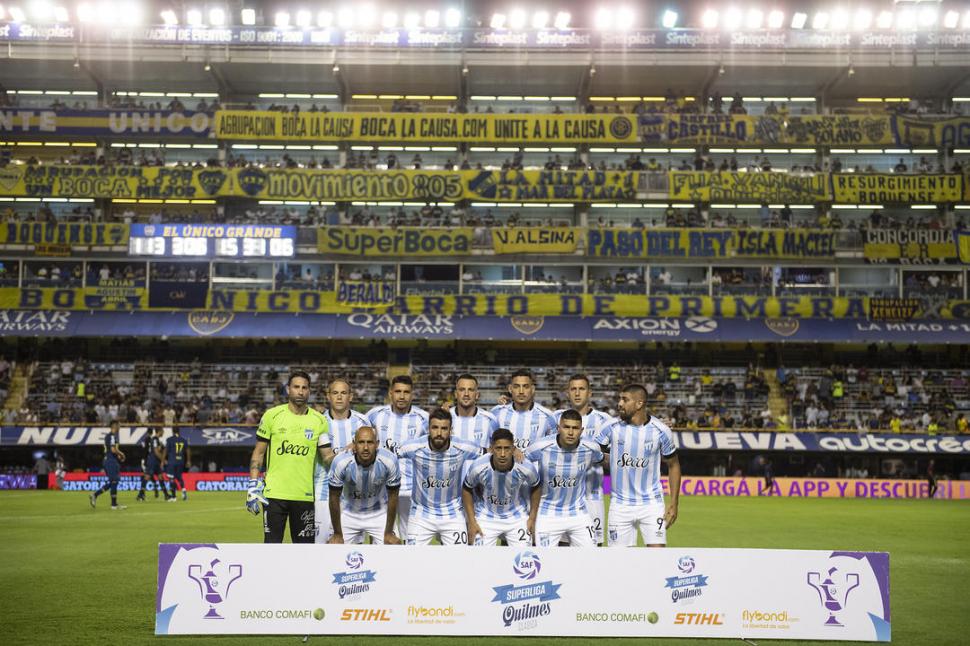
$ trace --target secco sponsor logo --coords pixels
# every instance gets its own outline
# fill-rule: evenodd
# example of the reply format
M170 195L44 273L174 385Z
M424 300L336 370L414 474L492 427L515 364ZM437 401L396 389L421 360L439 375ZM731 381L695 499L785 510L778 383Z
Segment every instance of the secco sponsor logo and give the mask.
M464 617L465 613L456 610L454 606L440 607L408 606L407 613L407 624L455 624L458 617Z
M798 622L798 618L791 615L790 611L786 610L777 611L775 610L759 610L743 609L741 615L742 627L748 629L781 630L787 630L791 628L792 624Z
M674 622L675 625L715 625L719 626L723 624L724 615L720 613L677 613Z
M348 608L343 610L340 617L340 621L361 622L390 622L392 610L388 609L356 608Z

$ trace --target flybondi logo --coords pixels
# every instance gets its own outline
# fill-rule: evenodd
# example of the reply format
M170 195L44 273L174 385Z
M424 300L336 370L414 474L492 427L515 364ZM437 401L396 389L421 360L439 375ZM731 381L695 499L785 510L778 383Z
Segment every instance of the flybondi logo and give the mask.
M363 569L364 557L360 552L349 552L345 560L348 571L333 573L333 579L332 584L338 586L337 592L340 598L356 599L363 593L370 590L370 585L376 581L376 571Z

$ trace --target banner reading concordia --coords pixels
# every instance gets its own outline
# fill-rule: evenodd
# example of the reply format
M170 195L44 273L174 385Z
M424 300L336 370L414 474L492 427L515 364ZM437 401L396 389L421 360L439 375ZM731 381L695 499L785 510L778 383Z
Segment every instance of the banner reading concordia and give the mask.
M466 255L470 251L473 232L472 228L443 228L439 229L418 227L380 228L354 227L324 227L317 230L317 248L321 254L363 256L433 256Z
M129 225L120 223L53 223L31 222L8 222L0 225L0 244L84 246L127 246L129 235Z
M959 202L963 197L963 176L959 174L940 174L936 175L916 174L904 174L838 173L832 175L834 202L839 203L857 204L916 203L925 204Z
M772 201L787 203L808 203L825 202L831 199L828 174L821 173L801 174L766 172L739 173L734 172L670 171L669 193L671 200L697 202L727 201L746 203L762 203Z
M933 230L927 229L897 230L867 229L865 233L864 256L869 263L880 264L888 263L911 264L940 264L958 261L954 239L954 231L946 229Z
M657 258L781 258L829 259L835 256L836 233L831 231L800 229L775 230L735 229L599 229L592 228L587 233L587 255L591 257L627 258L632 259Z
M576 251L582 238L584 229L573 227L552 227L548 228L530 227L521 228L517 227L504 227L491 229L493 248L496 254L502 254L535 253L539 254L552 253L572 253Z

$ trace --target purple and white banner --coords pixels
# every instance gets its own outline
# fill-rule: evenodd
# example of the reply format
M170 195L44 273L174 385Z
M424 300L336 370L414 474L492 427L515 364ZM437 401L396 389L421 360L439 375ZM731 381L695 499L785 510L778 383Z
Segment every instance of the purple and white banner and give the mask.
M362 545L160 544L155 626L157 635L226 634L291 634L418 635L703 637L891 641L888 553L738 549L591 549L410 546L404 547ZM590 577L589 572L637 572L636 576Z

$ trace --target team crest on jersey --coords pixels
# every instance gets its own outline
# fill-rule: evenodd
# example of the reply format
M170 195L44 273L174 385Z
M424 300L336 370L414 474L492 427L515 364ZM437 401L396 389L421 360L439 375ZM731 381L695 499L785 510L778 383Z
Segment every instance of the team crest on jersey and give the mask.
M312 440L313 438L314 433L313 429L305 429L304 432L305 436L307 440Z
M531 432L534 434L538 433L540 425L539 423L533 423L531 426Z
M550 580L535 582L531 581L539 574L541 567L539 556L530 550L515 555L512 564L512 571L517 580L528 581L523 585L512 584L497 586L493 586L494 595L492 602L498 603L502 606L501 621L506 628L510 628L514 625L518 631L530 630L537 627L541 618L552 614L552 602L561 598L557 592L562 584L557 584Z

